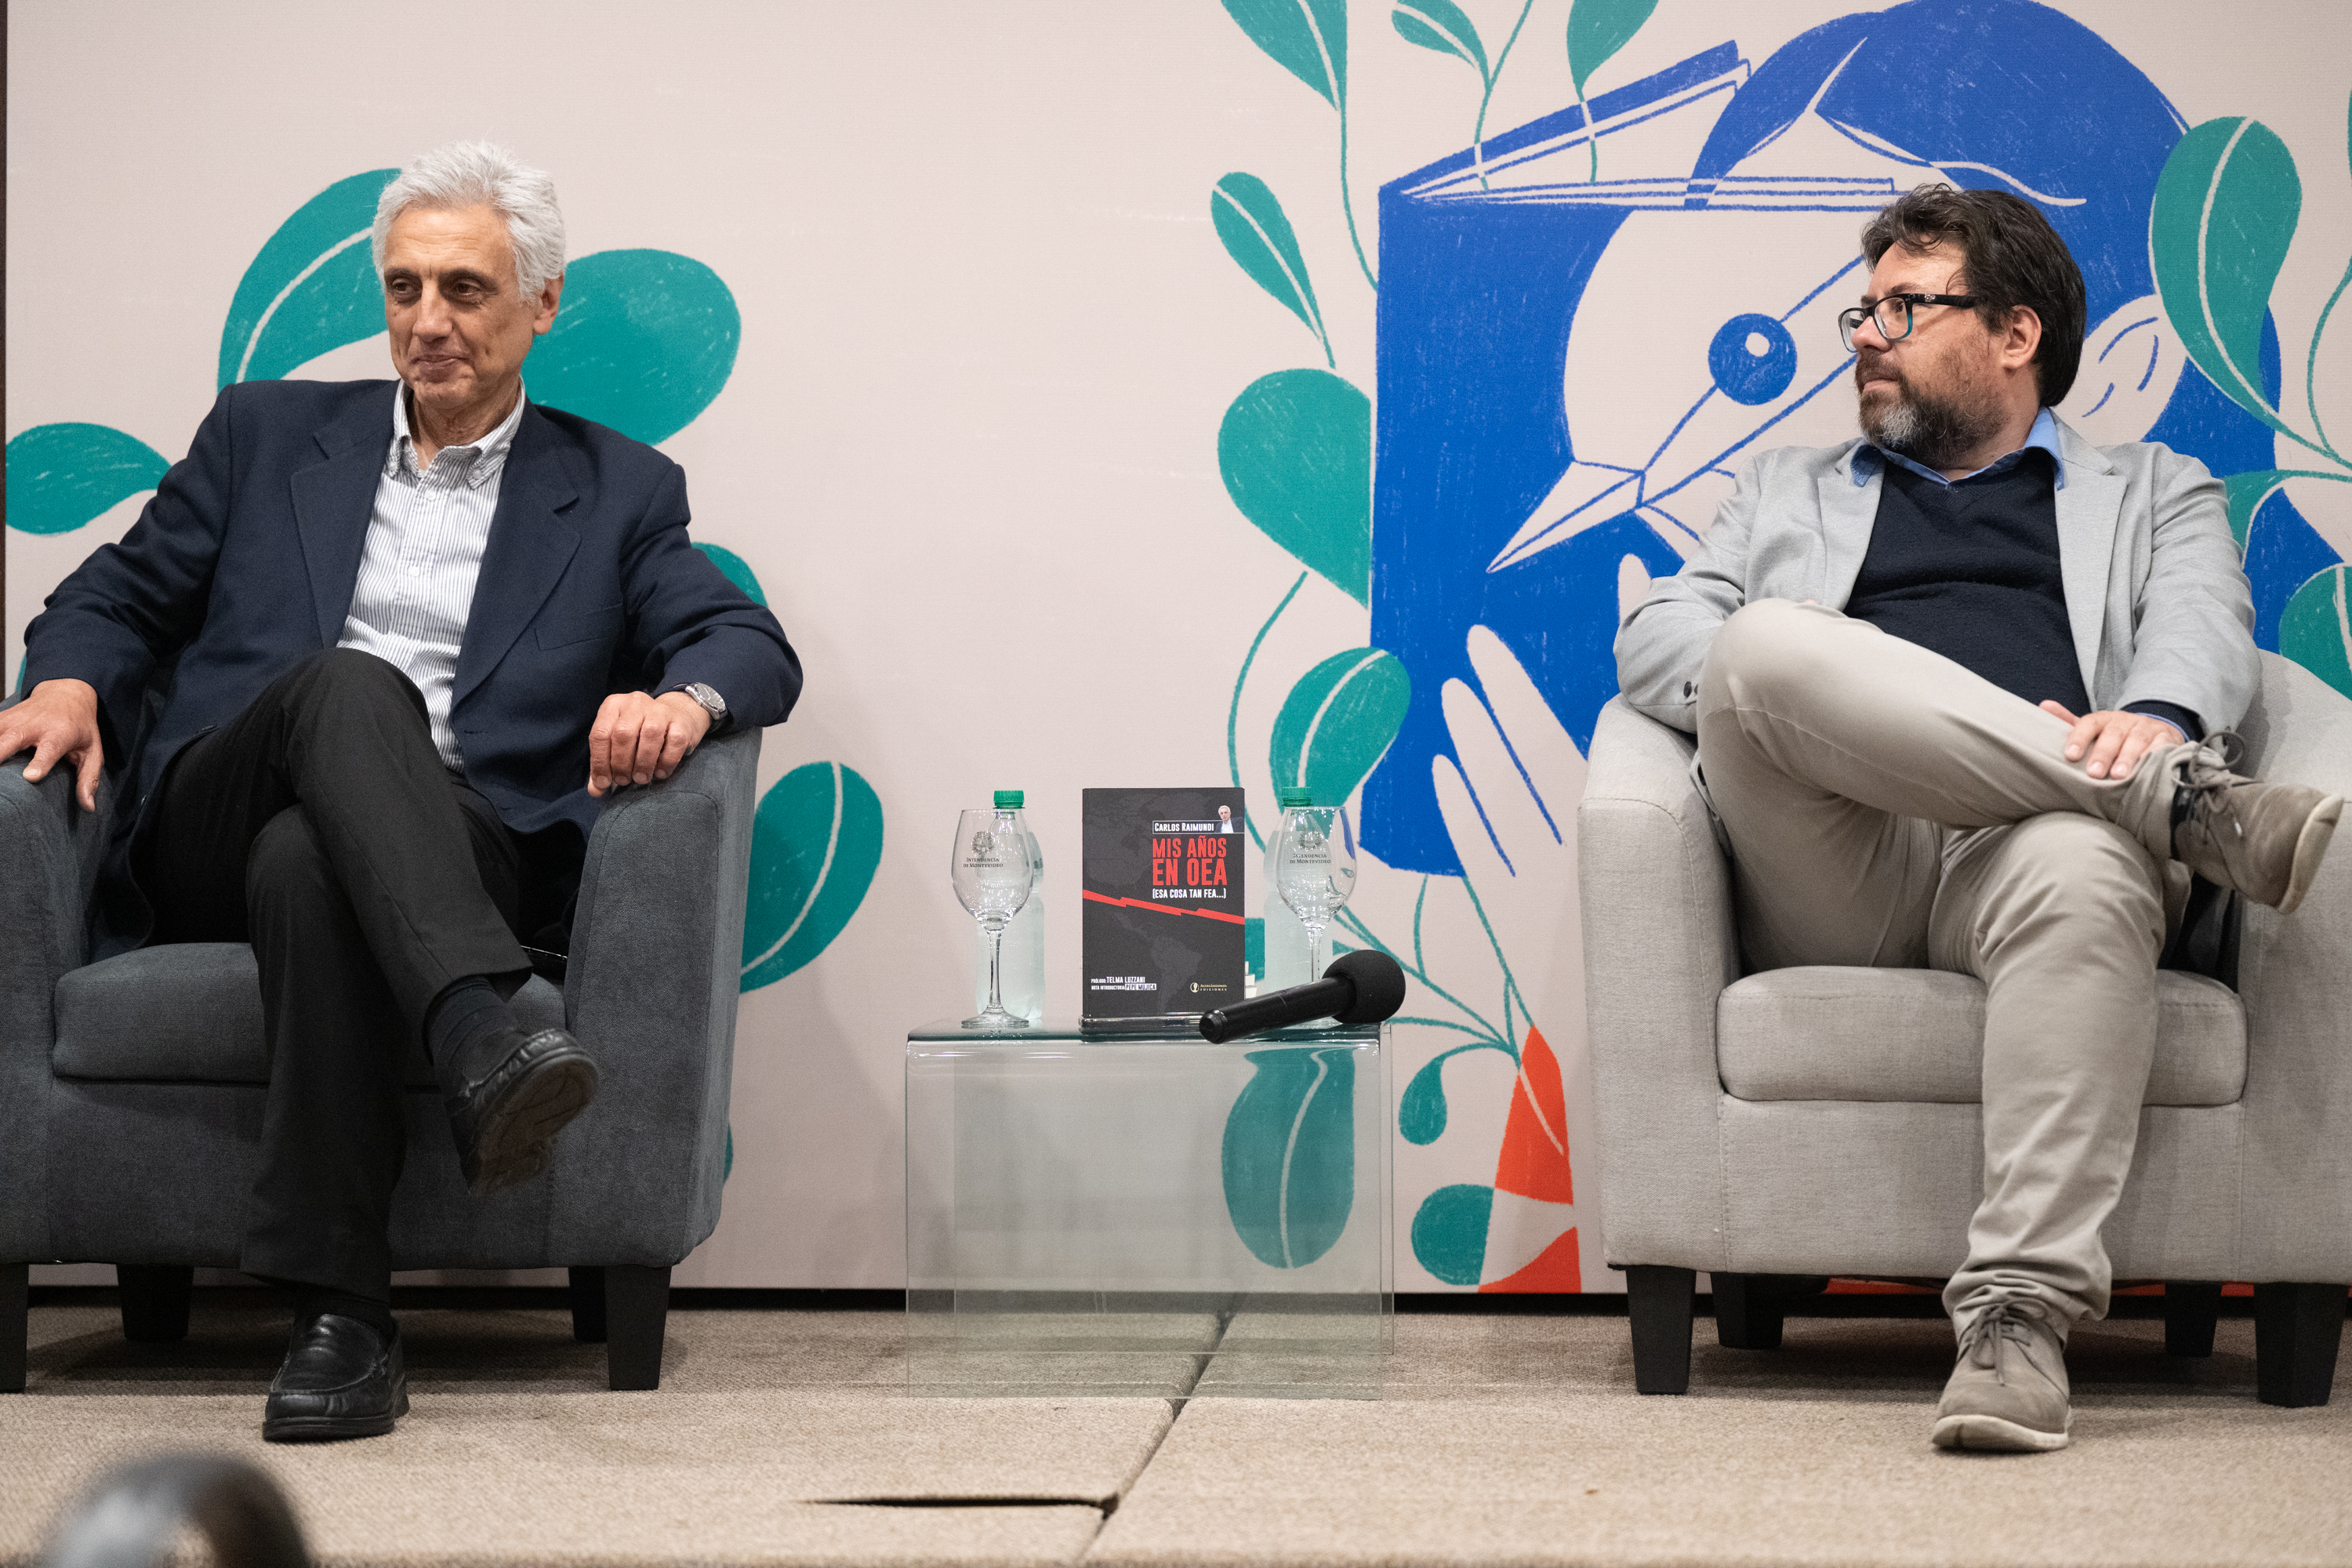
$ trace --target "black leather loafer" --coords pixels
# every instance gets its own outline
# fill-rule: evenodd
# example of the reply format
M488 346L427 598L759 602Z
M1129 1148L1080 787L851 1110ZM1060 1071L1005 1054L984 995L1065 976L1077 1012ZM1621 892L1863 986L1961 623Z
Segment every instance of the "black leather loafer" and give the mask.
M397 1331L387 1343L368 1324L339 1314L320 1314L295 1324L284 1361L269 1388L262 1436L268 1442L323 1441L384 1435L408 1409L403 1353Z
M486 1196L534 1176L547 1165L554 1135L589 1104L597 1089L598 1073L593 1061L571 1034L557 1027L527 1034L518 1026L495 1030L436 1070L465 1178L476 1196Z

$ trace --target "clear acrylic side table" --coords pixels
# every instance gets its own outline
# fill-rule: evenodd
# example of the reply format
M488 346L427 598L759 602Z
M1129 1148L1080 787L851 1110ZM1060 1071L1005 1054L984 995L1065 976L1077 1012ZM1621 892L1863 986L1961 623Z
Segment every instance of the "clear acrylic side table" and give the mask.
M926 1393L1376 1397L1393 1312L1387 1026L1286 1030L1212 1046L1188 1025L1093 1034L1052 1017L1020 1033L968 1031L950 1021L909 1032L906 1068L908 1323L911 1387Z

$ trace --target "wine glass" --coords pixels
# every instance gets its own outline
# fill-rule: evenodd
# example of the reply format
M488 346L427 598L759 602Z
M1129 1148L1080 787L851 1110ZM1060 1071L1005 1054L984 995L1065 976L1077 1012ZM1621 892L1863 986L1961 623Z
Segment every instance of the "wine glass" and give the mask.
M1002 942L1004 930L1030 896L1034 875L1028 842L1017 811L980 809L961 812L951 861L951 879L959 900L989 936L989 998L981 1015L961 1021L965 1028L1008 1029L1028 1027L1028 1019L1010 1014L1002 1004Z
M1356 875L1356 856L1350 826L1343 807L1298 806L1285 813L1276 852L1274 870L1277 890L1298 918L1309 940L1309 980L1321 977L1324 966L1324 935L1327 926L1352 892Z

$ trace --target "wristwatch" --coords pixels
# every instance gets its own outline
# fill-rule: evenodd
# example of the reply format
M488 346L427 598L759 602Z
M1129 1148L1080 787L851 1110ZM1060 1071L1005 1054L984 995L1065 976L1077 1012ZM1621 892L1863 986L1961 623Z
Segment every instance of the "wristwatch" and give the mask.
M725 730L730 721L730 713L725 700L716 689L707 684L698 682L682 684L671 689L686 693L709 714L711 733Z

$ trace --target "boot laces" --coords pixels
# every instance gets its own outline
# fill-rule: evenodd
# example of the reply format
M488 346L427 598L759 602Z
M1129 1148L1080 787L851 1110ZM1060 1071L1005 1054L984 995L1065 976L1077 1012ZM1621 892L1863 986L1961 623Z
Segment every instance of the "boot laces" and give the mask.
M2007 1385L2006 1348L2014 1344L2017 1354L2031 1364L2030 1351L2035 1340L2031 1320L2023 1310L2004 1303L1981 1313L1961 1334L1959 1354L1978 1367L1994 1371L1998 1383Z
M2246 746L2234 731L2224 730L2212 732L2202 743L2187 747L2172 814L2176 826L2187 823L2208 831L2229 791L2252 782L2232 771L2245 757ZM2242 837L2243 823L2232 821L2231 825Z

